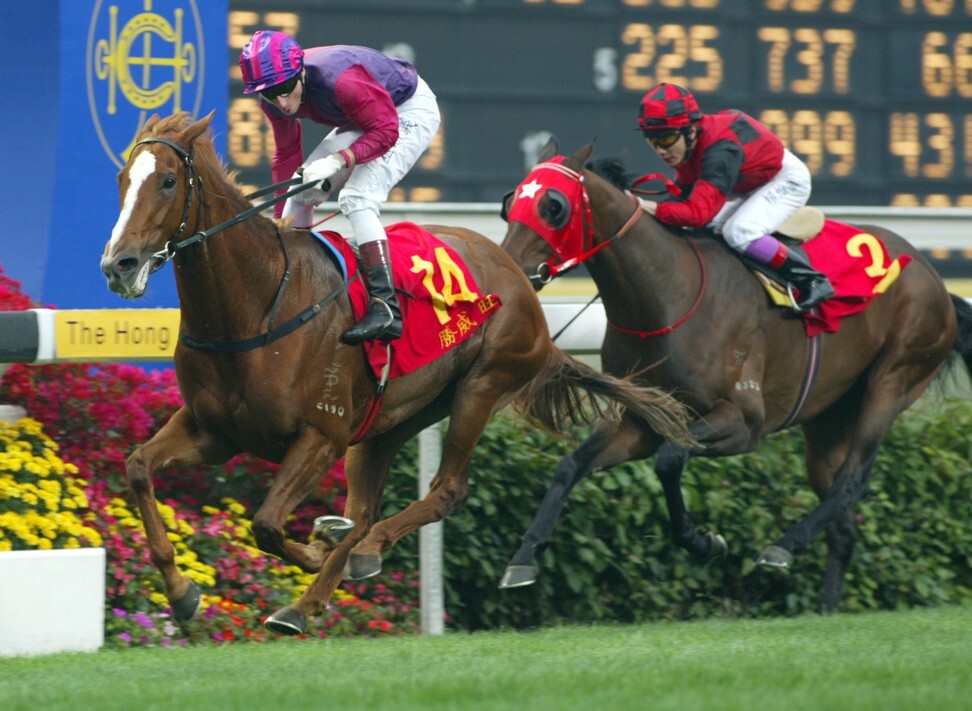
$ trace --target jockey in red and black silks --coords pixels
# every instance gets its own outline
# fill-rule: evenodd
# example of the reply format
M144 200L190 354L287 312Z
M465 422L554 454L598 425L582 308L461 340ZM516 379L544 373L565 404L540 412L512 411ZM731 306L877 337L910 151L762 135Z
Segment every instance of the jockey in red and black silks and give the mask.
M675 181L681 192L679 198L661 202L641 199L642 208L665 224L690 228L708 227L722 236L728 245L748 258L767 266L797 293L796 308L805 312L835 294L828 278L814 268L803 249L785 246L772 233L809 200L811 188L810 173L803 161L786 149L781 140L755 118L735 110L703 115L692 93L674 84L663 83L648 92L640 104L638 127L657 156L676 171Z
M697 134L687 158L676 166L675 182L682 192L683 200L663 202L659 206L656 215L663 223L698 228L706 226L713 220L731 195L744 195L768 183L781 170L784 153L783 143L763 125L742 112L728 111L712 115L704 115L696 124Z

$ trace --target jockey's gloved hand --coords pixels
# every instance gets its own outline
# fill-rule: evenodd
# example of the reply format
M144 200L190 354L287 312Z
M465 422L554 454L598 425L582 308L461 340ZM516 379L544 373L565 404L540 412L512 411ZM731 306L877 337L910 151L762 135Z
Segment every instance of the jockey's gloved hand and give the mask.
M343 160L336 154L332 154L314 161L303 167L303 183L318 183L321 181L329 179L345 167Z

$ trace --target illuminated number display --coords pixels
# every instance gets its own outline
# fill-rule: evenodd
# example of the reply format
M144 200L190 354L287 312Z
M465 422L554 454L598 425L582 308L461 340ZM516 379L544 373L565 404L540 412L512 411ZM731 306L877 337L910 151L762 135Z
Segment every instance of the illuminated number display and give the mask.
M302 45L363 44L412 61L437 96L443 120L432 146L388 198L396 201L495 202L521 179L551 135L570 153L596 138L595 156L626 154L631 173L670 172L646 146L635 128L640 97L659 82L673 82L692 90L707 113L735 107L761 120L807 163L813 177L814 205L972 206L972 0L503 0L371 0L291 1L285 8L272 0L229 0L229 162L247 186L268 185L274 140L256 97L243 95L238 65L239 50L257 28L277 29L294 34ZM304 122L305 155L324 137L328 128Z

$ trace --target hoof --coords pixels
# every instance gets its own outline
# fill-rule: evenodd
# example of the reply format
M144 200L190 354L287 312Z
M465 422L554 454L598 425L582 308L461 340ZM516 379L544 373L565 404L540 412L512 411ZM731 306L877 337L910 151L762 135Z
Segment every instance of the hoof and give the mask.
M174 619L180 622L189 620L197 613L201 606L201 593L196 583L190 580L188 589L183 596L176 600L170 601Z
M307 619L304 614L290 607L284 607L268 617L264 624L266 628L276 633L290 636L304 634L307 626Z
M773 545L766 547L757 562L757 564L771 567L782 568L789 568L793 560L793 555L784 548Z
M499 588L504 589L528 586L536 582L538 570L536 566L530 565L510 565L507 568L499 584Z
M314 524L312 532L312 538L326 541L335 546L339 545L347 535L355 526L354 521L345 517L333 515L319 516L314 520Z
M352 553L349 557L345 572L345 578L351 580L359 580L373 577L381 572L382 562L380 555L368 555Z

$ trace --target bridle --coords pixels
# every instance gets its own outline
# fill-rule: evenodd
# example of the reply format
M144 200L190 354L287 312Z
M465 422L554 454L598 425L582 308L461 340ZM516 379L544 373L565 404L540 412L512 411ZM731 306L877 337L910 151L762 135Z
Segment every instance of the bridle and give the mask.
M187 186L182 219L173 234L167 241L164 249L152 255L153 264L151 270L152 274L183 250L247 219L278 203L317 185L313 183L302 184L301 177L296 177L271 185L248 196L248 198L260 196L284 187L298 186L244 211L216 226L204 231L200 231L183 240L178 241L187 226L192 203L193 191L197 183L202 184L194 165L194 146L187 150L172 140L160 137L149 137L136 143L132 150L142 144L160 143L171 147L182 160L184 166ZM326 192L331 188L326 180L320 187Z
M557 230L538 222L536 217L520 210L519 216L525 219L517 219L515 205L509 216L510 221L521 221L545 240L554 253L547 261L539 264L530 279L544 285L559 275L579 266L626 234L643 214L637 196L629 195L634 207L633 213L614 234L597 244L593 243L594 236L592 211L583 173L574 170L564 165L562 155L551 160L538 164L520 187L529 181L536 182L542 171L555 171L555 179L562 184L564 176L575 183L574 198L568 200L571 210L571 218ZM692 307L679 319L670 325L650 331L642 331L627 329L608 322L611 327L624 333L644 338L667 334L679 327L692 315L699 305L705 290L706 280L705 266L697 243L692 237L688 236L697 256L701 272L700 288ZM637 180L636 184L663 176L653 175Z
M251 198L293 185L298 186L244 211L210 229L197 232L184 240L179 239L187 227L192 203L193 191L196 185L203 185L194 165L194 146L187 150L174 141L159 137L150 137L137 142L133 148L143 144L160 143L169 146L179 155L185 168L187 187L182 219L163 249L151 256L152 264L151 273L155 272L183 250L260 213L268 207L310 188L317 187L316 183L303 184L300 176L266 187L246 197ZM342 286L317 303L303 310L281 325L274 327L274 319L281 303L284 291L291 278L291 262L285 239L278 229L277 234L285 260L285 268L270 313L266 332L256 336L234 340L196 339L183 332L179 334L179 343L200 351L232 353L247 351L266 345L292 332L320 313L324 306L346 290L357 274L350 280L343 280ZM326 192L330 190L330 182L325 180L319 186Z
M558 156L550 161L537 164L526 180L534 179L545 172L553 171L553 178L562 185L564 177L575 184L574 196L567 196L570 214L563 224L551 229L534 218L525 224L543 237L553 251L553 255L546 261L537 266L535 274L528 276L531 280L545 285L558 276L579 266L626 233L640 217L641 211L637 199L633 199L634 209L631 215L614 235L598 244L594 244L593 221L589 198L583 174L573 170L562 163L563 158ZM508 217L512 221L525 221L518 218L515 211Z

